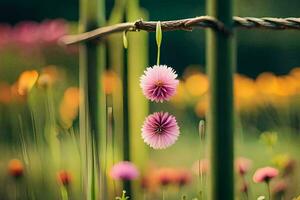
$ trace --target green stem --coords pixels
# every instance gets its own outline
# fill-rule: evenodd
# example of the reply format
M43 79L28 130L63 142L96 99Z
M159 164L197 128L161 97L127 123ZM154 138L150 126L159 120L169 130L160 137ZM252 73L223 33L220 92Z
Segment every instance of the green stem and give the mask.
M68 200L69 199L68 195L69 197L68 192L66 187L62 185L60 188L61 190L61 194L62 200Z
M159 66L160 62L160 46L158 46L157 51L157 66Z
M129 130L130 138L130 157L131 161L135 163L139 168L143 169L147 164L147 150L143 142L140 138L140 128L144 120L148 113L148 102L140 91L139 83L139 78L144 71L148 64L148 32L142 32L136 33L132 32L127 34L128 42L127 56L128 84L128 113L130 113L128 121ZM139 6L139 0L131 0L126 2L126 21L133 21L140 18L147 19L148 17ZM134 182L132 185L132 194L129 195L131 199L142 199L141 193L138 192L140 186L138 182ZM136 149L140 149L137 152Z
M99 112L105 110L105 96L101 86L101 74L105 67L105 50L103 45L98 45L93 42L87 42L80 46L80 77L79 77L81 97L80 102L80 136L82 155L83 189L87 200L88 199L98 199L97 191L100 189L100 163L99 158L100 148L104 146L99 144L100 138L100 132L102 132L101 139L101 141L106 141L102 139L105 135L105 112ZM80 32L88 31L98 27L104 24L105 17L104 14L104 1L102 0L97 1L93 0L80 0Z
M123 118L124 122L123 127L123 134L124 132L123 138L124 142L123 143L123 159L127 161L130 161L131 159L130 148L130 135L129 122L130 116L129 111L128 92L129 94L128 87L128 64L125 62L123 73ZM124 189L130 197L132 195L131 188L131 182L129 181L124 181ZM125 58L127 58L127 50L125 50Z
M267 188L268 194L268 199L271 200L271 193L269 181L266 181Z
M234 61L234 53L232 36L216 30L211 29L207 31L206 56L208 72L210 84L210 104L208 116L208 125L210 141L210 151L211 181L210 194L209 199L214 200L224 199L233 200L234 198L234 185L233 162L233 112L233 71L235 62ZM232 0L208 0L207 8L208 12L207 14L223 22L226 27L230 30L232 30Z

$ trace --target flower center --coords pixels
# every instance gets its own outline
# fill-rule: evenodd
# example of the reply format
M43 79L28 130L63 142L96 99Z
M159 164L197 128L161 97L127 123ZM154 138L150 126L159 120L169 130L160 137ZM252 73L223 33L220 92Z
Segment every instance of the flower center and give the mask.
M158 87L162 87L163 86L163 82L159 80L156 82L156 86Z
M162 134L163 130L163 127L162 126L158 126L155 131L157 134Z

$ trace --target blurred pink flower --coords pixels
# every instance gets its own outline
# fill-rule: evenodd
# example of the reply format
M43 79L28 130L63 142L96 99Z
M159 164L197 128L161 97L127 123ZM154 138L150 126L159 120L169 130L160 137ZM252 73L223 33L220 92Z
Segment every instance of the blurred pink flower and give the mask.
M10 42L12 29L10 25L6 24L0 24L0 48L2 48L2 47Z
M180 134L178 125L176 120L175 117L166 112L156 112L148 116L144 122L142 129L142 137L144 140L144 142L154 149L164 149L174 144Z
M269 182L272 178L276 177L279 173L279 172L276 168L270 167L263 167L265 168L261 168L257 169L255 173L254 172L253 181L256 183L265 182Z
M251 168L252 162L251 160L243 157L239 157L238 159L237 157L236 164L236 168L238 173L242 176L246 174L249 170Z
M274 195L280 195L286 192L287 188L287 183L285 181L281 180L282 181L277 182L274 187L272 191Z
M13 30L13 35L14 39L17 44L28 45L30 45L37 44L37 43L40 39L39 28L39 24L38 24L35 22L27 21L23 21L16 25Z
M132 163L128 161L123 161L116 164L111 168L110 175L114 180L121 180L126 181L135 179L139 176L139 172L135 165Z
M141 76L140 81L140 85L146 98L152 101L159 102L163 102L164 100L168 100L176 93L176 89L179 82L177 79L176 81L177 75L175 72L172 68L165 65L154 65L153 67L149 67L144 71L144 75Z
M52 43L57 41L60 37L68 33L68 24L62 19L57 19L53 20L46 20L40 24L40 28L39 26L41 39L42 40L45 42L49 42Z
M247 194L249 189L249 186L247 182L243 182L241 186L240 191Z

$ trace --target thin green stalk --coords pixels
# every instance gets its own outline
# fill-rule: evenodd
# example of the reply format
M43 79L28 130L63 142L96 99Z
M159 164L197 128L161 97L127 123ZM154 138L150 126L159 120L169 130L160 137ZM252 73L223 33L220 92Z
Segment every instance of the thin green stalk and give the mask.
M206 136L205 133L205 122L204 120L200 120L198 129L199 133L200 143L200 149L198 165L198 173L199 179L200 185L199 183L200 193L199 191L200 198L202 198L204 191L203 170L202 172L203 169L201 169L201 159L202 157L204 161L204 159L206 154L205 150L206 146L205 141ZM201 156L201 152L202 154L204 156Z
M62 185L60 188L62 200L68 200L69 198L68 192L66 187Z
M105 110L105 96L101 84L101 75L105 67L105 50L103 45L98 45L94 42L87 42L80 46L80 90L81 94L80 105L80 129L82 157L83 186L86 199L99 199L99 195L98 193L100 186L100 165L99 154L102 152L100 148L104 148L103 144L100 145L100 141L105 141L105 125L106 121L105 118L106 112L99 112ZM103 25L105 21L105 15L104 0L80 0L80 32L88 31Z
M157 66L160 64L160 47L158 47L157 52L157 64L156 62Z
M271 194L270 185L269 181L266 181L267 190L268 194L268 199L271 200Z
M124 120L123 129L123 159L127 161L131 161L130 142L130 136L129 121L130 117L128 97L128 92L129 94L128 87L128 65L129 64L125 63L123 71L123 122ZM131 187L131 182L129 181L124 181L124 189L129 196L133 195L132 194ZM125 50L125 58L127 58L127 50Z
M233 134L234 130L233 125L233 82L234 56L233 39L232 35L211 29L207 31L206 56L208 72L210 84L210 102L208 120L208 125L210 141L210 164L211 168L210 172L211 176L210 185L210 192L209 199L214 200L224 199L229 200L234 200L234 185L233 162ZM228 30L232 30L232 0L208 0L207 7L208 12L207 14L214 17L223 22Z
M24 135L23 124L21 115L18 115L19 124L20 130L20 139L22 154L22 156L26 165L30 164L29 163L29 160L28 151Z
M109 59L108 61L108 65L113 72L117 74L117 80L114 84L114 89L112 92L112 102L114 122L118 126L114 126L113 135L113 155L114 157L112 165L117 160L123 160L123 154L122 152L123 148L123 134L119 134L124 132L123 121L123 73L125 61L124 49L121 34L113 34L108 37L108 54ZM126 1L124 0L114 0L114 6L108 21L110 25L124 22Z
M124 142L123 143L123 159L125 160L130 161L131 157L130 156L130 143L129 126L129 122L130 114L129 116L128 93L128 66L125 62L125 65L123 69L123 118L124 122L123 129L124 134L123 138ZM125 50L125 59L127 56L127 50ZM130 194L130 192L126 190L127 194Z
M107 106L107 138L105 156L106 158L110 158L111 163L108 163L108 159L105 159L105 163L104 170L106 172L108 167L112 166L115 162L115 152L114 127L114 122L113 107L109 106L108 108ZM116 187L114 179L113 181L113 185L114 197L116 194ZM106 200L108 197L109 199L108 195L105 195ZM104 188L107 190L109 190L109 188ZM110 148L107 147L109 146Z
M141 92L139 84L139 78L143 73L148 64L148 33L144 32L134 33L128 33L128 51L127 61L128 67L128 105L129 113L133 113L129 117L129 121L130 147L131 159L139 168L143 169L147 164L147 150L143 142L140 138L141 131L141 126L144 120L148 113L148 103L146 99ZM140 8L139 4L139 0L131 0L127 1L126 8L126 21L134 21L142 18L145 20L148 18L147 14ZM137 192L133 192L130 197L132 199L142 199L141 193ZM133 185L133 191L138 191L139 187L139 183L135 182ZM137 148L140 151L136 151Z

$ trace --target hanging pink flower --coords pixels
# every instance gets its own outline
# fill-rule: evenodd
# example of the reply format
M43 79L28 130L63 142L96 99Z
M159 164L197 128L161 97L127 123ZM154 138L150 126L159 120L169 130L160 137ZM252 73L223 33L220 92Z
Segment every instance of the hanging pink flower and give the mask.
M159 102L168 101L174 94L175 96L177 86L179 83L178 79L176 81L177 75L175 72L172 68L165 65L155 65L152 67L150 67L145 70L144 75L141 76L140 81L140 85L146 98L152 101Z
M132 163L128 161L123 161L116 164L111 168L110 175L114 180L121 180L126 181L135 179L139 176L139 172L135 165Z
M142 137L144 140L144 142L154 149L164 149L174 144L180 134L178 125L176 120L175 117L166 112L156 112L148 116L144 122L142 129Z
M279 172L276 168L270 167L266 167L258 169L257 169L255 173L254 172L253 181L257 183L265 182L269 182L272 178L276 177L279 173Z

